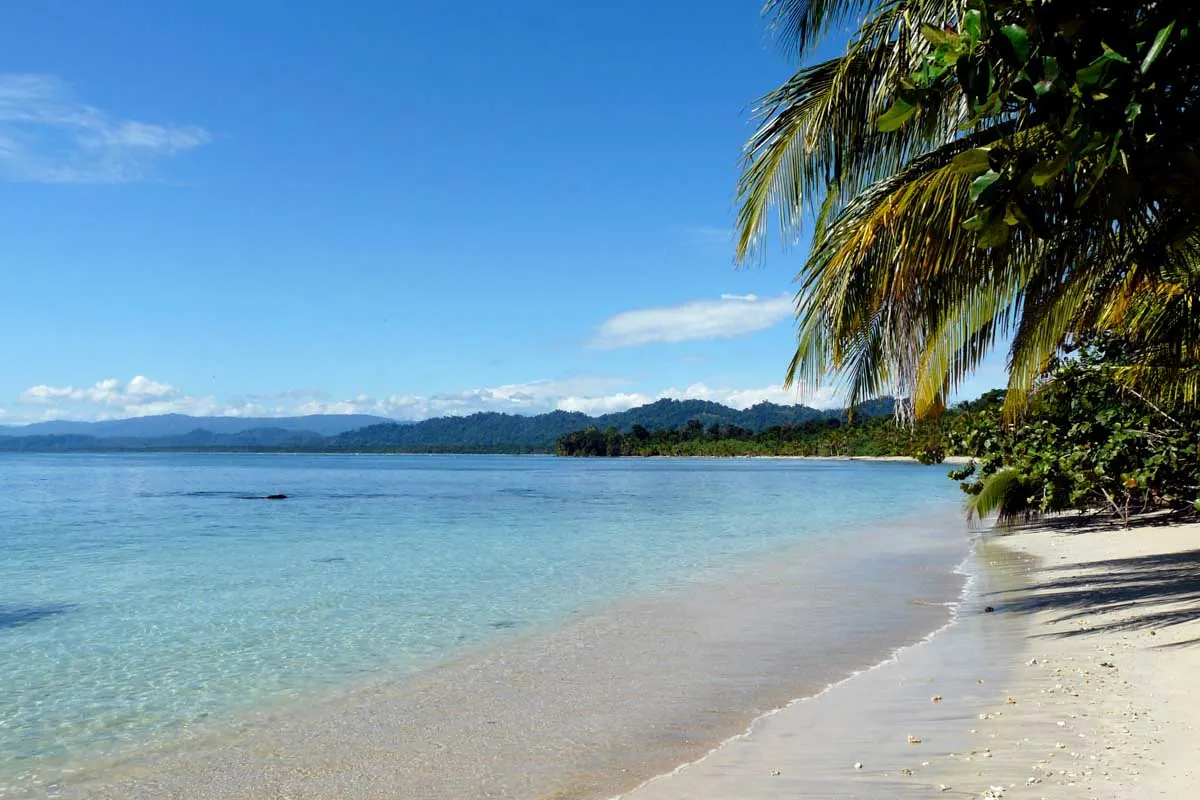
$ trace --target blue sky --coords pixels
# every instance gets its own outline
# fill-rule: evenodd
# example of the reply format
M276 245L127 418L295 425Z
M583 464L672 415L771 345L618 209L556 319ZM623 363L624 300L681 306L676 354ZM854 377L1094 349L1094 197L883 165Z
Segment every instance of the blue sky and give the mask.
M729 239L739 148L750 132L750 102L786 77L793 65L767 38L756 0L458 3L205 2L187 4L126 0L102 4L46 0L9 7L0 37L0 240L4 249L0 423L180 412L266 415L358 411L407 418L485 410L536 412L558 407L598 413L669 395L741 404L797 399L779 386L791 349L790 280L803 250L773 250L763 267L734 270ZM973 394L1002 380L993 367L964 389Z

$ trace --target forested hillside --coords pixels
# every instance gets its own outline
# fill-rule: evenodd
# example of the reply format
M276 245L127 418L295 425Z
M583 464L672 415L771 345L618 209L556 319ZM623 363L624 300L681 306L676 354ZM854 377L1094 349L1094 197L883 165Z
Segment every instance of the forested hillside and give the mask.
M461 417L442 417L414 423L386 422L324 437L317 431L262 427L230 433L215 432L203 427L203 418L195 418L198 427L179 435L144 437L103 437L83 434L0 436L0 451L39 452L110 451L349 452L474 453L553 453L558 440L568 433L589 427L626 433L637 427L656 430L676 430L694 422L707 428L716 425L750 431L844 418L844 411L763 403L741 410L706 401L665 399L626 411L593 417L577 412L556 411L534 416L494 413L479 413ZM892 414L893 402L882 398L859 408L861 418Z

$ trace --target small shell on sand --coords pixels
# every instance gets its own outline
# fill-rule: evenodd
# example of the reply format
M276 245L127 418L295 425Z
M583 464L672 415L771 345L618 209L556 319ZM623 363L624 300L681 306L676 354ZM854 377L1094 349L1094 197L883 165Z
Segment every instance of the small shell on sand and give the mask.
M935 695L931 697L931 702L938 703L942 701L943 700L943 696L939 695Z
M921 744L921 739L912 735L908 735L907 740L908 744Z
M863 769L863 765L862 762L856 762L854 765L854 769L859 770Z

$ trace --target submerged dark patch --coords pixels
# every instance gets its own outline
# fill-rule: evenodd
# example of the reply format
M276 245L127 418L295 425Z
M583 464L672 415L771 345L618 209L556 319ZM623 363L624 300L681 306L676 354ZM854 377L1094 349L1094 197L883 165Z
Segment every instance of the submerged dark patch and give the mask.
M28 606L10 606L0 605L0 630L12 629L37 622L41 620L58 616L78 607L73 604L43 604Z
M521 624L519 620L500 620L499 621L489 622L489 627L496 629L509 629L514 628Z

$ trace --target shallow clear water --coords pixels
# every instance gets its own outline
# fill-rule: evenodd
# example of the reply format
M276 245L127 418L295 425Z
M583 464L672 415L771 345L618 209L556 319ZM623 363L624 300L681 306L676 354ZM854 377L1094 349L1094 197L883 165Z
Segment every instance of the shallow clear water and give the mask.
M107 455L0 456L0 795L49 779L50 771L76 767L98 752L132 748L208 717L379 674L404 674L507 631L554 624L584 606L675 588L704 575L808 539L843 536L883 520L947 512L958 500L944 469L902 464L768 460L564 460L540 457ZM284 502L244 498L286 492Z

